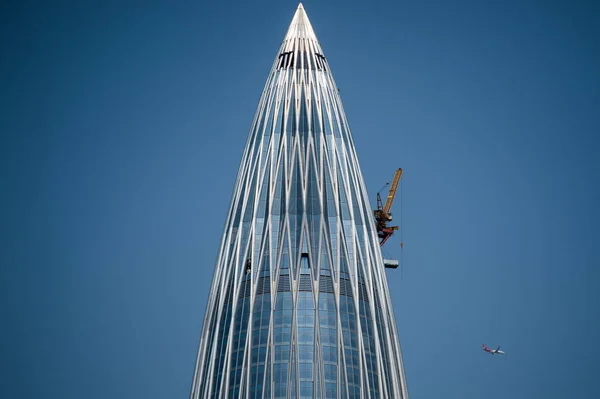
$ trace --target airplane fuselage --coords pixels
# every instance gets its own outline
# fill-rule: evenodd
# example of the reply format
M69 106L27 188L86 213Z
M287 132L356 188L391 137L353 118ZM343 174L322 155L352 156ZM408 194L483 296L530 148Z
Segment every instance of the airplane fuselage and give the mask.
M491 349L484 345L482 345L484 351L493 355L498 354L504 355L505 353L505 352L500 350L499 347L496 349Z

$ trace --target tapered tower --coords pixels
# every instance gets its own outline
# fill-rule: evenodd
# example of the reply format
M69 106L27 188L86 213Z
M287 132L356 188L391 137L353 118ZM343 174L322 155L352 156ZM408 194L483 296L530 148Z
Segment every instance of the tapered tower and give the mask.
M206 311L190 398L408 398L396 326L375 224L354 145L338 91L327 60L304 10L300 3L274 62L259 103L242 158L222 239Z

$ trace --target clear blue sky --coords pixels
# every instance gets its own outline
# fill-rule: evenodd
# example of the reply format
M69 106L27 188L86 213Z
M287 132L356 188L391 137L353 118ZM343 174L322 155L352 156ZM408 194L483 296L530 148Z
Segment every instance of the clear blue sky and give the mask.
M0 6L0 269L1 349L0 396L4 398L183 398L188 396L210 281L242 149L271 64L298 3L294 1L223 2L161 1L70 1L47 2L5 1ZM379 2L305 1L304 5L331 66L341 93L371 196L399 167L403 167L404 269L388 272L412 398L599 398L600 348L599 240L600 206L600 7L595 1L432 0ZM481 351L481 344L502 345L506 357L489 356ZM400 257L399 236L386 243L388 257Z

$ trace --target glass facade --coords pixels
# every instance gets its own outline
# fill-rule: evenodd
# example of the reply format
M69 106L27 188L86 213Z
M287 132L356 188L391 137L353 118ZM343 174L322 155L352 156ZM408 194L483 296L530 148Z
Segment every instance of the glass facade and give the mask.
M243 155L220 248L205 317L191 393L191 398L408 398L398 337L376 230L356 152L337 88L325 57L301 4L294 17L266 82Z

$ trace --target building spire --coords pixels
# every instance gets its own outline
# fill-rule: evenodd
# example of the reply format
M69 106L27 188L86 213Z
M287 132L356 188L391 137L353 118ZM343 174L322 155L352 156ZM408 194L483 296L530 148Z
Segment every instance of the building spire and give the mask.
M311 24L302 4L300 2L296 11L284 40L285 41L296 39L308 39L317 42L317 39Z

